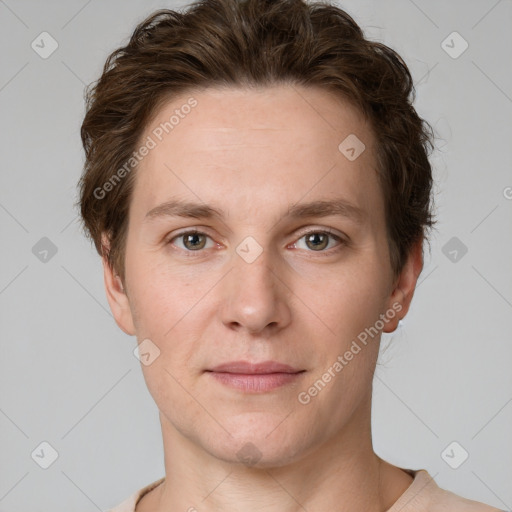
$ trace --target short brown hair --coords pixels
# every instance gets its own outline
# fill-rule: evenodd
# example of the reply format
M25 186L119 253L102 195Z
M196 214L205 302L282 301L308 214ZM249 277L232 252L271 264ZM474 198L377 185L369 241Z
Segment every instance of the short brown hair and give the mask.
M352 17L336 6L323 2L307 3L303 0L203 0L193 3L184 13L165 9L156 11L136 27L127 45L109 55L100 78L86 91L86 114L80 131L86 157L83 175L80 180L80 209L86 232L94 242L98 253L106 255L110 266L124 279L124 258L129 208L134 182L134 171L130 173L102 199L97 192L130 158L148 122L164 102L190 90L216 86L229 87L244 87L286 84L322 87L350 101L369 119L377 138L377 166L385 203L387 233L392 269L395 276L399 274L414 243L426 239L426 229L434 225L431 200L432 174L428 157L434 146L432 126L418 116L413 106L415 92L411 75L405 63L397 53L382 43L367 40ZM110 248L107 252L101 239L103 233L108 236Z

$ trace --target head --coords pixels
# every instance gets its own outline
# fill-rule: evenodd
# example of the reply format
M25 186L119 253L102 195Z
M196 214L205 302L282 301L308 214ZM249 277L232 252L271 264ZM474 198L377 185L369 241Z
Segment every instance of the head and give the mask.
M434 222L431 210L432 175L427 153L432 149L432 130L412 106L414 91L410 73L401 58L385 45L367 40L350 15L332 5L294 0L204 0L182 14L162 9L137 26L127 45L110 54L101 76L87 94L87 110L81 133L86 156L85 168L80 183L80 206L84 224L103 260L107 297L117 323L124 332L150 342L158 357L142 371L165 424L217 458L236 461L247 442L258 448L261 465L281 465L304 455L367 415L381 332L392 332L408 310L423 263L423 243ZM220 383L210 372L216 365L237 360L283 362L302 372L288 383L268 392L245 393Z

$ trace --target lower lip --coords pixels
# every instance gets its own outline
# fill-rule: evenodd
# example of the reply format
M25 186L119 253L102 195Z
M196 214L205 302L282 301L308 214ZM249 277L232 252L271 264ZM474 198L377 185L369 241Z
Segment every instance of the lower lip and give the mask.
M256 393L269 391L290 383L296 381L303 372L295 373L281 373L259 374L238 374L222 372L210 372L213 377L224 385L246 392L251 392Z

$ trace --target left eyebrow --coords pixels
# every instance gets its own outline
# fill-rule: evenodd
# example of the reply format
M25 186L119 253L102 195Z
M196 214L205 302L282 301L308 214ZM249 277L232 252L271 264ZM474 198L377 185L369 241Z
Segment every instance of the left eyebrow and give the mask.
M330 216L340 216L345 217L359 224L361 224L366 219L366 212L358 207L341 198L330 200L319 200L306 203L297 203L290 205L286 213L282 218L318 218ZM224 213L222 209L203 203L172 199L161 204L153 208L147 212L145 217L144 222L148 222L155 218L166 217L180 217L202 219L213 218L224 219Z
M290 206L288 212L285 217L300 218L337 216L347 217L360 225L366 219L366 212L362 209L341 198L331 200L319 200L307 203L297 203Z

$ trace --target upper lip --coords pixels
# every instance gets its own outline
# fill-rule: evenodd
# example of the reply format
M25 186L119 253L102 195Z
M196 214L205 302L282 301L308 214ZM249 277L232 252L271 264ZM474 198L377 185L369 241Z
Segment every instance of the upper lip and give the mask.
M286 364L284 364L274 361L265 361L257 363L252 363L245 361L231 361L233 362L223 363L206 371L242 374L260 374L283 373L297 373L303 371Z

